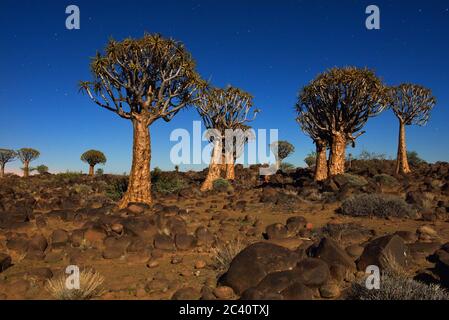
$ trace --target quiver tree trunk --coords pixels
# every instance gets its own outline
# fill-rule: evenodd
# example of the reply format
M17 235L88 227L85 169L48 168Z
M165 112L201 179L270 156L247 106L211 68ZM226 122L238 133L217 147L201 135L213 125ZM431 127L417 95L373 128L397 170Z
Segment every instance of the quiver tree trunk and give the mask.
M398 149L396 165L396 172L397 174L402 173L406 174L411 172L408 162L407 156L406 145L405 129L405 125L403 121L399 120L399 132Z
M25 177L29 177L29 163L30 162L26 161L25 160L24 165L23 172L24 170L23 176Z
M329 165L329 176L333 176L343 174L345 170L345 159L346 143L346 139L344 133L340 132L335 132L332 137L332 142L330 154Z
M126 208L129 203L142 203L150 205L152 204L151 188L151 180L150 165L151 157L150 134L147 122L143 120L133 119L133 151L132 164L127 191L126 192L118 205L119 208Z
M327 179L328 175L328 171L326 153L326 143L322 141L317 141L315 142L316 146L316 155L315 176L315 181L322 181Z
M94 176L94 165L90 165L89 168L89 176Z
M5 174L5 164L1 164L0 169L0 178L3 178Z
M226 163L226 174L225 178L228 180L235 180L235 166L233 162L231 163Z
M206 178L201 187L201 191L207 191L213 189L213 182L221 177L221 173L225 164L223 162L224 156L223 158L221 143L218 143L214 145L210 162L208 172Z

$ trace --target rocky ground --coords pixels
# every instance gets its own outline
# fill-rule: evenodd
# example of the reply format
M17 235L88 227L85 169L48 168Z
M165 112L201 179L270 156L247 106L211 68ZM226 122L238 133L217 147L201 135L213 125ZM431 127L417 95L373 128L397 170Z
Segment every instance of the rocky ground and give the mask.
M49 280L55 288L68 265L77 265L82 270L93 270L105 280L93 295L94 299L351 299L364 298L354 294L354 287L364 279L366 266L374 264L385 270L395 267L404 279L415 279L422 283L449 287L449 163L423 164L413 169L414 173L406 177L393 175L394 163L387 161L353 161L348 173L322 183L315 183L311 170L299 169L272 176L268 182L258 175L258 167L236 168L237 182L230 185L217 183L215 191L200 193L199 188L205 173L158 173L155 183L155 205L151 208L134 203L125 210L116 210L114 205L126 187L126 177L105 175L92 178L76 174L66 174L33 176L27 179L11 176L0 180L0 299L52 299L65 297L60 291L49 289ZM443 290L441 296L447 298Z

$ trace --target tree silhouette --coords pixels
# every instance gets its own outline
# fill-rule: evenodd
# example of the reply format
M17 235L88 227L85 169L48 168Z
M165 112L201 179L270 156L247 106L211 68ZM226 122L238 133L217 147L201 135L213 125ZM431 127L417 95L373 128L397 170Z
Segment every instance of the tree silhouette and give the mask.
M6 164L15 160L17 156L17 154L14 150L6 149L0 149L0 178L4 177L5 173L5 168Z
M405 127L411 125L415 125L424 126L429 120L431 111L436 103L436 99L432 94L431 90L419 85L405 83L390 89L391 107L399 122L399 136L396 166L396 173L408 173L411 171L408 163L406 146Z
M81 82L80 86L96 104L105 109L114 112L120 117L131 121L133 125L133 157L128 189L119 203L118 207L123 208L132 202L152 204L151 190L150 167L151 153L149 128L156 120L162 119L168 122L183 108L196 102L197 88L205 85L195 70L195 63L191 56L181 43L171 39L166 39L156 34L146 34L140 39L127 39L121 42L110 40L103 54L97 53L91 64L93 80L89 82Z
M235 178L234 169L234 163L236 155L242 152L244 143L248 140L251 133L245 123L254 120L259 110L255 109L252 118L248 118L253 105L252 101L253 97L248 93L238 88L230 86L224 89L216 88L210 88L203 90L196 106L206 128L209 129L209 140L214 144L213 148L207 176L201 188L204 191L213 189L213 182L221 177L222 170L226 172L225 177L231 181Z
M23 148L19 150L18 149L17 155L18 153L18 158L20 159L24 166L23 170L24 172L24 177L28 177L29 175L30 170L29 166L30 162L36 159L40 156L40 152L37 150L30 148Z
M49 168L45 165L41 164L43 165L38 165L35 169L38 173L42 175L43 174L49 173L48 172Z
M345 163L345 150L348 143L355 144L355 139L365 132L361 130L369 118L378 114L387 106L387 90L378 77L371 70L352 67L344 68L333 68L319 75L301 90L296 107L299 115L298 121L302 125L305 132L309 132L312 138L318 138L313 141L325 141L330 148L330 153L328 165L328 174L332 176L344 173Z
M100 164L105 164L107 160L105 155L100 151L96 150L89 150L87 151L81 155L81 160L89 164L89 174L90 176L94 176L94 169L95 165Z

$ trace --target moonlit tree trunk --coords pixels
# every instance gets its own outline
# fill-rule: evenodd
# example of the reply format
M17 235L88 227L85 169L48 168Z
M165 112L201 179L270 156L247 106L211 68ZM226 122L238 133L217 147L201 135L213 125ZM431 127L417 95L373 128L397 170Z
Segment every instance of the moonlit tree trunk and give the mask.
M332 140L331 151L329 163L329 175L332 176L343 174L345 170L345 162L346 140L343 133L338 132L333 134Z
M224 165L220 159L222 159L222 148L221 146L216 144L213 149L208 172L207 176L201 187L201 191L205 191L212 190L213 188L213 182L218 179L221 178L221 174L223 166Z
M133 119L133 153L132 164L127 191L118 205L121 208L126 208L129 203L142 203L150 205L152 204L151 188L151 180L150 165L151 157L150 134L148 126L145 121Z
M328 171L326 153L326 143L322 141L317 141L316 144L316 156L315 177L315 181L322 181L327 179L328 175Z
M400 126L399 134L398 151L397 155L396 168L396 172L397 174L402 173L406 174L411 172L408 162L407 155L406 146L405 129L405 125L403 121L399 120L399 128Z

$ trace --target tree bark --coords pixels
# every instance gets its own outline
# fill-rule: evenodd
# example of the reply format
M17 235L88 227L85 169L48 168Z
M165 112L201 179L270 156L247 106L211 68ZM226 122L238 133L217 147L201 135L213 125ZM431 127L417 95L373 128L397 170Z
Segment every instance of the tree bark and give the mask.
M24 163L24 169L23 169L24 171L23 176L25 177L29 177L29 163L30 162L26 161Z
M315 176L315 181L322 181L327 179L328 175L328 170L326 154L326 143L322 141L317 141L315 142L316 146L316 155Z
M405 125L403 121L399 120L399 134L398 149L396 165L396 172L397 174L401 173L406 174L411 172L408 162L407 156L406 145L405 129Z
M226 166L226 179L229 180L235 180L235 167L234 163L227 163Z
M224 163L219 162L223 162L222 149L221 145L215 145L213 149L207 176L201 187L201 191L205 191L212 190L213 188L213 182L218 179L221 178L221 173L223 169Z
M126 208L131 203L142 203L150 205L152 204L151 188L151 175L150 171L151 149L150 132L148 126L147 121L138 119L133 119L133 152L132 165L129 179L128 188L122 199L120 201L118 205L119 208Z
M5 175L5 164L2 164L0 167L0 178L3 178Z
M90 165L89 168L89 176L94 176L94 165Z
M344 133L340 132L336 132L338 133L333 134L332 141L330 156L329 165L329 176L333 176L343 174L345 170L345 159L346 139Z

